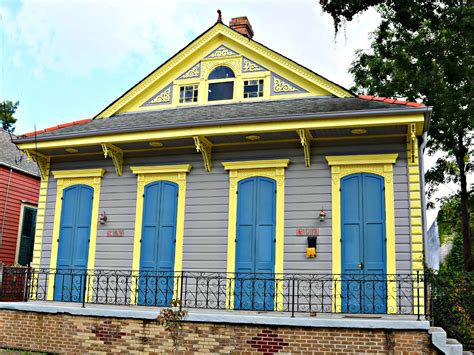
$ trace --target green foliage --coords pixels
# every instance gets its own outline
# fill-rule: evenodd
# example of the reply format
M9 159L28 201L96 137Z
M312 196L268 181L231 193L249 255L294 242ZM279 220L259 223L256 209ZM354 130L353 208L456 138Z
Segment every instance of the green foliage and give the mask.
M459 217L461 213L460 198L458 194L440 199L440 209L438 213L437 219L440 241L442 245L448 242L450 242L457 238L461 240L461 256L462 254L462 225ZM470 211L474 210L474 196L471 195L469 201ZM474 214L470 214L470 225L474 226Z
M463 239L461 234L455 233L452 238L452 248L440 268L443 271L452 271L459 272L463 271Z
M0 119L2 126L3 129L10 132L13 132L15 128L14 125L16 123L17 119L13 117L16 111L20 101L14 102L8 100L4 100L0 105Z
M440 271L436 274L428 270L426 273L427 280L430 287L430 313L434 325L442 327L447 333L449 337L453 337L461 342L466 350L474 348L473 337L473 329L471 325L474 319L474 299L472 296L474 293L474 274L468 272L448 270L445 269Z

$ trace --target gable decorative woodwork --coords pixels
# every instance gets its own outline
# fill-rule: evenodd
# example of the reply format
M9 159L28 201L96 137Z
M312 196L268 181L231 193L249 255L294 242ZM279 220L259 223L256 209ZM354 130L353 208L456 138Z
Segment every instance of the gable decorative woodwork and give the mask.
M161 90L147 101L143 104L141 106L159 105L164 104L171 104L173 86L171 82L170 84Z
M207 172L211 172L211 162L212 144L209 140L202 136L195 136L193 137L194 139L195 145L197 152L201 152L204 162L204 166Z
M241 74L242 69L241 60L238 56L234 58L230 58L223 60L217 60L203 61L201 65L201 79L207 79L209 75L212 70L219 66L226 66L232 69L235 75Z
M200 73L201 63L199 62L192 67L181 75L181 76L178 77L178 79L187 79L191 78L200 77Z
M28 159L33 160L37 165L40 172L41 178L43 180L47 179L49 177L50 165L50 157L38 152L30 150L25 150Z
M221 45L213 51L204 58L219 58L223 57L232 56L238 55L238 53L229 48L224 45Z
M242 72L251 72L266 71L267 69L254 62L249 59L245 57L242 57Z
M112 158L116 172L117 176L122 176L123 170L123 151L119 148L112 144L108 143L104 143L101 145L104 153L104 158L110 157Z
M273 73L272 72L271 79L271 87L272 93L273 95L286 94L291 93L289 94L298 93L304 93L308 92L297 85L288 80L281 77Z

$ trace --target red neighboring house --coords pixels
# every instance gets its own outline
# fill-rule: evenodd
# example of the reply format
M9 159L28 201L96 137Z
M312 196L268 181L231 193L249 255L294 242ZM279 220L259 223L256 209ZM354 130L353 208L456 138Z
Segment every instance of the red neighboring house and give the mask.
M28 161L11 141L10 133L0 128L0 262L7 265L12 265L16 264L27 265L31 262L33 250L37 208L40 185L40 176L36 164L32 161Z

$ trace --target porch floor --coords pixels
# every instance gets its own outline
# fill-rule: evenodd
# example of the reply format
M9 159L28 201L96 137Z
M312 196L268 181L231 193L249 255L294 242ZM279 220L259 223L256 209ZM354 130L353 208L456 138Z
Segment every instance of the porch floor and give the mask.
M188 311L185 321L193 322L247 324L316 327L345 328L386 329L428 330L431 324L422 317L419 321L415 315L374 314L349 314L319 313L314 316L307 313L296 313L295 317L291 317L291 313L281 312L266 312L231 310L192 309ZM39 301L30 301L26 302L0 302L0 310L23 311L45 313L52 313L99 317L128 318L154 320L160 312L161 308L157 307L125 305L112 305L86 304L84 309L80 303L51 302Z

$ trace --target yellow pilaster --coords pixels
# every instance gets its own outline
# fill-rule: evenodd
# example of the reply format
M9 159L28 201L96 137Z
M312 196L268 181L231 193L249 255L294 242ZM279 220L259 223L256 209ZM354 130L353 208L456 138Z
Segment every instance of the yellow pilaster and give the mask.
M414 314L424 314L424 283L422 282L423 274L423 238L421 190L420 181L420 172L418 152L418 147L416 133L416 125L413 123L409 125L409 133L407 137L407 152L408 174L409 199L410 203L410 229L412 269L413 278L420 276L420 282L414 282L413 297Z
M44 227L45 214L46 202L48 186L50 166L50 159L47 160L45 175L41 180L40 187L37 212L36 227L34 245L33 253L32 264L33 269L38 270L40 267L40 263L42 247L42 243ZM38 275L34 273L32 281L32 287L31 291L32 299L36 299Z

